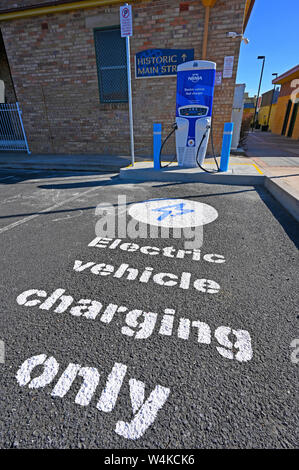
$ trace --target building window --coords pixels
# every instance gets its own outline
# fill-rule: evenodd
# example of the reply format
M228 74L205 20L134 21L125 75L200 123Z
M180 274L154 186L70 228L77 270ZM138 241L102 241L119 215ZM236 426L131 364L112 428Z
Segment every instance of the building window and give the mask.
M100 97L100 102L105 103L128 102L128 89L127 76L126 53L126 45L125 38L122 38L120 32L120 27L112 27L108 29L94 29L94 35L96 56L98 76Z

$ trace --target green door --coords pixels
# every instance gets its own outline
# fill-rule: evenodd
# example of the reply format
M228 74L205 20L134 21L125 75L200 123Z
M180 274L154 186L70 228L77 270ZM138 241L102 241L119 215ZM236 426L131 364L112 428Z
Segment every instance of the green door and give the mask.
M285 135L286 131L286 129L290 113L292 105L292 101L290 100L288 100L288 102L287 107L283 124L281 135Z
M296 121L298 111L299 103L298 101L296 104L295 102L292 113L289 127L287 135L288 137L292 137L293 132L295 123Z

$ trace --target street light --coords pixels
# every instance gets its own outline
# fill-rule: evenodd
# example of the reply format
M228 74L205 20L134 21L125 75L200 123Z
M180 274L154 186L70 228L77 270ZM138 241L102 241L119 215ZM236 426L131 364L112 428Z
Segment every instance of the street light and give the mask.
M257 97L255 109L254 117L252 125L252 132L253 130L254 125L255 127L256 119L257 108L259 96L262 79L264 67L265 61L265 56L258 56L257 59L262 59L263 61L263 63L261 71L260 79L259 84Z
M274 82L274 86L272 94L271 102L268 116L267 125L267 129L269 129L269 124L271 112L274 96L275 96L276 85ZM279 73L272 73L272 76L276 76L274 77L277 78L278 74Z

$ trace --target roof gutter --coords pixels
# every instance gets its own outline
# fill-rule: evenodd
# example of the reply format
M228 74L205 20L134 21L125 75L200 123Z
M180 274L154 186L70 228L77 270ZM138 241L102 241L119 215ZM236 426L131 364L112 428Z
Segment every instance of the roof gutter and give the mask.
M124 0L96 0L74 1L68 2L65 0L61 2L50 3L46 6L30 7L24 8L18 8L7 10L2 13L0 9L0 21L17 19L49 14L65 12L73 10L78 10L88 8L104 6L113 5L124 3Z
M205 60L206 58L207 53L208 33L209 25L210 13L210 9L214 7L216 0L202 0L202 3L205 8L205 12L204 31L203 39L202 52L202 59Z
M275 84L283 84L284 82L292 80L292 78L295 78L299 71L299 65L296 66L284 73L272 80L272 83Z
M245 9L245 13L243 25L243 31L244 33L247 26L252 10L255 2L255 0L247 0L246 6Z

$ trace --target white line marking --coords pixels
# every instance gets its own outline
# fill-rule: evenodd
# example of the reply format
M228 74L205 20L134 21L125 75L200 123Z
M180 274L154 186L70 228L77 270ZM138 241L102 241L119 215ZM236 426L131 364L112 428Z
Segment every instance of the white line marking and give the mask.
M9 177L0 178L0 182L7 179L15 178L15 176L7 176Z
M70 215L71 214L68 214L64 217L56 218L58 219L53 219L52 222L56 222L62 220L69 220L76 217L80 217L83 213L83 211L81 210L79 210L79 213Z
M96 175L98 174L90 175L81 175L67 176L67 181L70 182L78 182L82 183L95 180L101 180L111 176L117 175L117 173L111 173L106 173L102 175ZM28 184L41 183L48 184L50 183L54 185L58 183L62 183L66 184L66 182L65 177L59 176L60 175L54 177L50 177L52 176L42 178L34 179L28 179L19 183L20 184Z
M3 340L0 340L0 364L3 363L5 363L5 344Z
M51 211L65 204L81 197L85 195L98 189L102 187L96 187L83 192L77 193L76 195L63 201L43 210L40 211L36 214L34 214L9 225L0 229L0 234L1 234L16 227L29 221L43 214ZM108 184L109 180L107 183Z

